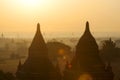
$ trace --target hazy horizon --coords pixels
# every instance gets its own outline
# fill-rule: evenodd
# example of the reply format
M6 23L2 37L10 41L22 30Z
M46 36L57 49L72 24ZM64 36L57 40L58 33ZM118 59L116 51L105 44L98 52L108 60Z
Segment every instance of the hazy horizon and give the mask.
M61 33L63 32L59 33L61 32L57 33L58 32L50 33L46 33L42 32L44 38L52 39L59 38L80 38L83 34L85 32L79 32L77 33L78 32L74 33ZM3 33L0 33L0 37L2 37L2 34L4 38L8 38L21 39L32 39L34 37L35 33L36 32L18 32L20 33L16 32L7 32ZM120 34L118 33L112 33L102 32L104 33L98 32L92 32L93 36L96 38L105 38L109 39L110 38L114 38L119 39L120 38L119 35L112 35L115 34Z
M36 30L36 24L39 22L41 25L41 30L44 35L45 33L45 36L50 36L52 35L56 37L59 36L78 36L83 34L85 27L86 20L87 21L89 21L91 31L95 37L119 37L120 32L119 27L120 29L120 5L120 1L118 0L74 0L0 0L0 31L1 35L3 33L7 36L16 36L25 37L23 36L29 37L29 36L33 37Z

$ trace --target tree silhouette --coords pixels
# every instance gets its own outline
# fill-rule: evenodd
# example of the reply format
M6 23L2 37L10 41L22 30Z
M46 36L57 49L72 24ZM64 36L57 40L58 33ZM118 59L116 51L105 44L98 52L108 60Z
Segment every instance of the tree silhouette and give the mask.
M3 71L1 69L0 71L0 80L5 80L5 76Z
M5 73L1 70L0 71L0 80L15 80L15 76L13 74L9 72Z
M9 72L5 73L5 76L6 80L15 80L15 78L13 74Z
M110 62L115 60L116 58L117 56L118 58L118 48L116 46L115 42L112 41L111 38L108 40L103 41L102 48L100 51L101 54L100 54L102 58L105 62Z

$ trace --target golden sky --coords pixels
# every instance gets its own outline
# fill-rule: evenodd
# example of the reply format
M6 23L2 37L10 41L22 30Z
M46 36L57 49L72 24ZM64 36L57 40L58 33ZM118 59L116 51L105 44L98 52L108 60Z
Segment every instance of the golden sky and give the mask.
M78 35L83 33L85 26L85 22L88 21L90 22L90 26L92 33L96 35L97 36L111 36L116 35L114 36L119 36L120 32L120 0L0 0L0 33L4 32L11 33L13 32L18 33L34 33L36 28L36 24L39 22L40 22L42 31L44 33L47 35L53 33L57 35L59 34L64 35L62 34L70 35L73 33L78 34ZM105 35L102 34L105 33Z

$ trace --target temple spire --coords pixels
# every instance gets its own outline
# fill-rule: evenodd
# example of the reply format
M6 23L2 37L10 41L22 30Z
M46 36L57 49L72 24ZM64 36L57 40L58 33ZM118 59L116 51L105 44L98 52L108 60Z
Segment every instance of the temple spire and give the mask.
M43 37L40 29L40 23L37 24L37 29L33 40L31 44L30 49L32 49L43 50L44 47L46 50L46 45Z
M89 22L87 20L86 25L85 33L86 32L90 32L89 26Z
M37 26L37 32L40 32L40 23L38 23Z
M58 78L59 75L57 71L52 64L53 63L49 60L48 51L47 47L41 32L40 29L40 24L38 23L37 25L37 29L34 37L28 51L28 57L22 66L22 69L21 67L19 71L18 69L16 75L18 79L23 80L62 80ZM19 67L21 64L21 60L19 63Z
M112 71L111 63L109 61L107 65L107 70L110 71Z
M21 61L22 60L19 60L18 69L19 70L20 70L22 66Z

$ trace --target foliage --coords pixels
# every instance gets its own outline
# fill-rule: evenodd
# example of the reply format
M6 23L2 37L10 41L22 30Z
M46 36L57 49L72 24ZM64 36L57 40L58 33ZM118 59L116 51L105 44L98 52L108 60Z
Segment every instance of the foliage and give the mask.
M108 40L103 41L102 48L100 51L101 54L100 54L102 58L105 62L109 62L114 61L117 59L119 51L119 48L117 48L115 42L112 41L111 38Z
M1 70L0 71L0 80L15 80L15 78L13 74L9 72L5 73Z

